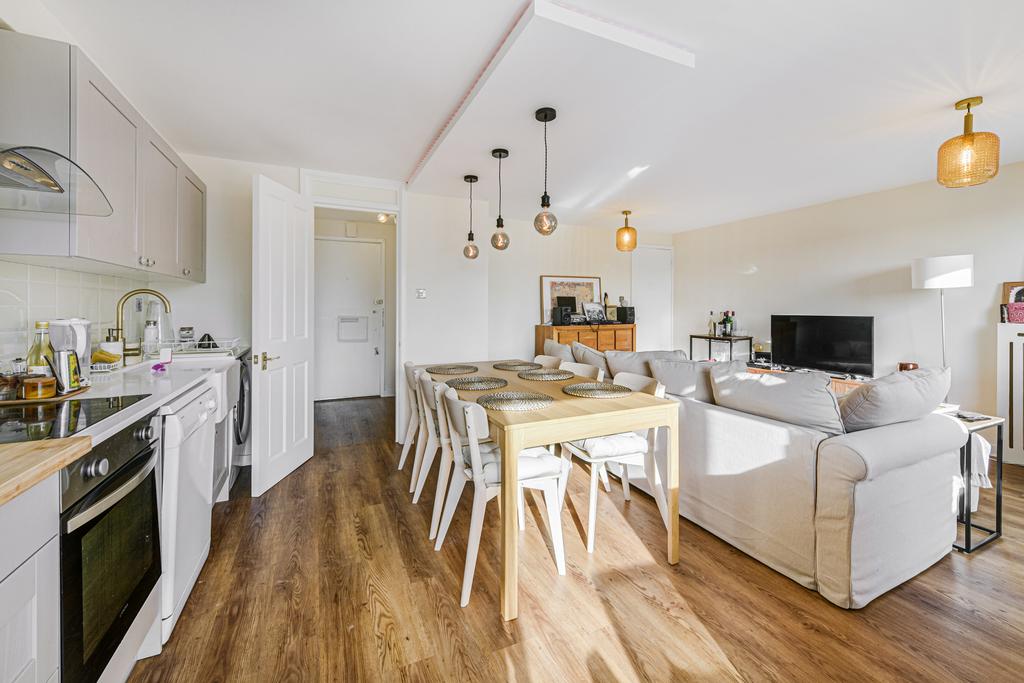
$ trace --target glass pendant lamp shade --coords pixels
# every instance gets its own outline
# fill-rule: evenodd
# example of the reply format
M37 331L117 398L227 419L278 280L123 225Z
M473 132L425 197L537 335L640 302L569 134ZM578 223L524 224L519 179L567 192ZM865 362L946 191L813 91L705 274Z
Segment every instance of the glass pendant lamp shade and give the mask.
M547 191L548 159L547 124L556 118L556 110L551 107L542 107L535 112L535 118L543 123L544 155L544 189L541 199L541 212L537 214L534 220L535 231L544 236L549 236L558 228L558 219L550 210L550 198Z
M971 107L981 105L982 97L973 97L957 102L955 106L956 110L966 110L963 134L949 139L942 144L938 151L937 180L941 185L951 188L967 187L984 183L996 176L999 170L1000 139L996 134L989 132L974 132Z
M463 254L465 258L472 260L477 258L479 254L479 249L474 240L474 235L472 227L473 221L473 213L472 196L473 184L478 181L477 175L464 175L464 181L469 184L469 231L467 237L467 242L463 250Z
M616 231L616 246L617 250L625 252L633 251L637 245L637 232L635 228L628 225L628 218L631 213L628 209L621 212L625 217L625 224Z
M499 207L498 216L496 222L496 230L492 236L490 241L493 248L500 251L506 250L510 244L510 239L508 235L504 230L504 222L501 214L502 208L502 179L501 175L502 159L509 157L509 150L502 148L496 148L491 151L492 156L498 160L498 179Z

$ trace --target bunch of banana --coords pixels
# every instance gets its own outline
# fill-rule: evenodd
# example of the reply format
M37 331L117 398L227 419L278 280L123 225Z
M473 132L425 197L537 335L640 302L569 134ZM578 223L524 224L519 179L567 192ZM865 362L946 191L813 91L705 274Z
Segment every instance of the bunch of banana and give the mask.
M97 348L92 354L91 359L91 363L118 363L121 359L121 354L114 354Z

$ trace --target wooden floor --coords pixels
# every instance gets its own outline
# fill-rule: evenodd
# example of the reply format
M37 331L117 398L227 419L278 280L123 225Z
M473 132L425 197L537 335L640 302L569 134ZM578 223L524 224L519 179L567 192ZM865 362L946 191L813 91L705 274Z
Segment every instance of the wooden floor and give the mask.
M1007 467L1004 539L971 556L952 554L924 573L858 611L841 610L688 522L683 522L681 564L671 568L664 562L663 529L654 503L639 492L625 505L618 487L600 495L597 553L588 557L582 537L588 480L582 467L575 468L562 521L566 542L567 576L557 576L550 551L541 497L528 499L527 530L521 537L520 620L504 624L498 616L499 522L495 500L490 502L471 603L462 610L459 599L471 495L468 489L443 550L436 554L427 540L432 494L411 505L408 472L396 472L398 448L393 442L393 400L369 399L322 403L316 407L316 457L261 498L238 497L214 508L213 550L164 654L137 664L132 681L354 681L403 680L488 681L843 680L1020 681L1024 669L1024 468Z

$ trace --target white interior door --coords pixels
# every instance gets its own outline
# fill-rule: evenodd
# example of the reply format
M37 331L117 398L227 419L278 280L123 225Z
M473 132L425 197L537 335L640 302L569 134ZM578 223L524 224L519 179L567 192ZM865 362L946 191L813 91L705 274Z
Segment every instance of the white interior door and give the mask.
M379 396L382 391L384 356L384 247L383 242L318 238L315 243L316 357L315 399L320 400L366 396Z
M313 323L313 212L311 200L263 176L255 176L253 187L252 343L254 360L252 370L252 494L259 497L313 455L313 398L311 384L314 358Z
M638 246L632 253L632 269L631 282L632 306L636 308L637 325L636 342L638 351L673 349L673 252L671 247L647 246Z

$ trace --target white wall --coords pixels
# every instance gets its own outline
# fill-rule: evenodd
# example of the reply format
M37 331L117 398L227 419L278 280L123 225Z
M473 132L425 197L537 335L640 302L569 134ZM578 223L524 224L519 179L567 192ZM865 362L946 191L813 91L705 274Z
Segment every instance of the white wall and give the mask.
M742 325L759 338L770 337L770 314L842 314L875 316L876 374L888 374L901 359L937 366L940 362L939 292L910 289L910 262L916 257L975 253L975 287L947 291L947 338L953 377L951 400L981 411L995 410L995 335L1002 281L1024 281L1024 162L1003 167L997 179L979 187L951 190L929 182L675 235L675 319L677 343L685 343L690 332L703 332L708 310L735 309Z
M207 186L207 209L206 282L201 284L178 281L152 281L152 287L166 294L172 302L174 326L193 325L197 336L208 332L216 338L241 337L243 341L251 341L252 186L254 175L262 174L296 191L299 186L299 171L295 168L245 162L188 154L181 156Z
M613 219L608 227L589 227L574 225L560 225L552 235L545 237L535 231L531 221L506 220L505 224L512 243L505 252L497 252L488 243L494 229L494 216L485 221L477 235L482 251L490 251L488 279L490 316L488 334L488 358L515 358L532 359L534 352L534 326L541 323L540 275L600 276L603 291L608 293L610 303L616 304L621 294L631 301L631 254L615 249L615 233L621 223ZM672 244L672 235L645 231L639 227L639 241L646 244Z
M348 237L347 230L351 227L355 232L355 237L366 239L382 240L384 244L385 268L385 372L384 395L391 395L395 393L396 322L397 318L396 295L396 231L394 223L382 224L375 222L352 222L318 216L315 220L315 237Z

